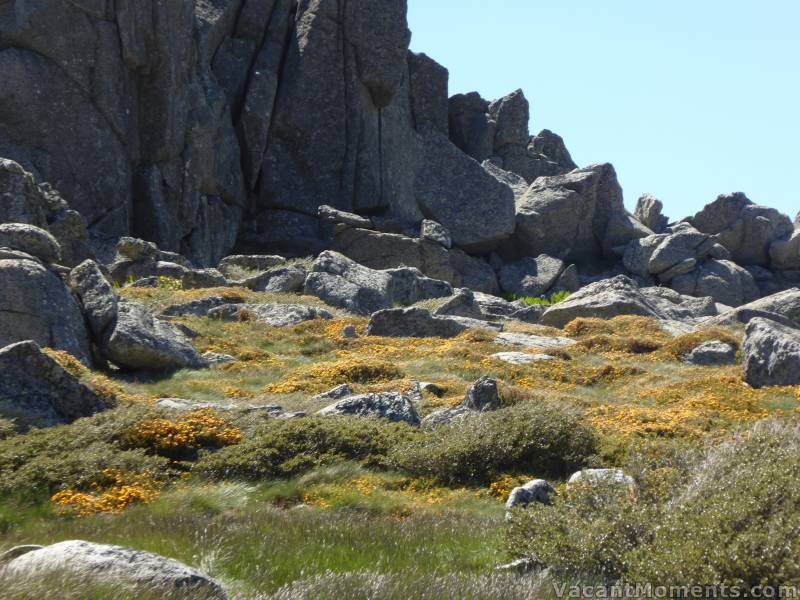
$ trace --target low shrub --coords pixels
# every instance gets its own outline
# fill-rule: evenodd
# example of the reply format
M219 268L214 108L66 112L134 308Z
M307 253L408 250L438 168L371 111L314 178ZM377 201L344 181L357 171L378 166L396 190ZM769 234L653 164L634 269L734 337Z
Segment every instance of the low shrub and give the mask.
M376 419L347 417L337 418L310 417L305 419L284 421L271 420L250 433L241 443L202 457L197 466L197 470L215 478L233 477L247 479L277 478L298 475L316 467L346 460L357 461L368 466L380 466L386 464L386 457L392 448L414 437L418 433L408 425L390 423Z
M530 305L551 306L567 299L572 293L568 291L558 291L560 292L555 292L549 296L541 296L537 297L533 296L521 296L516 294L510 293L504 295L504 298L509 301L521 301Z
M596 452L596 440L593 430L585 425L580 412L558 404L526 403L497 411L471 416L447 426L423 431L418 438L392 451L391 460L396 466L414 475L432 478L448 485L470 483L486 484L499 474L517 471L563 476L585 465Z

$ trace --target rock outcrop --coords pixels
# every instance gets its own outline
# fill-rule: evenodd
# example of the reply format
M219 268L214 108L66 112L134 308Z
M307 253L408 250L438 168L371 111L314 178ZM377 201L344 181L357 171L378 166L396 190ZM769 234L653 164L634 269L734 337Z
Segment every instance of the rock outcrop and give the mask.
M770 319L757 317L751 320L746 329L745 339L742 351L745 372L744 380L753 387L780 385L800 385L800 329L788 326Z

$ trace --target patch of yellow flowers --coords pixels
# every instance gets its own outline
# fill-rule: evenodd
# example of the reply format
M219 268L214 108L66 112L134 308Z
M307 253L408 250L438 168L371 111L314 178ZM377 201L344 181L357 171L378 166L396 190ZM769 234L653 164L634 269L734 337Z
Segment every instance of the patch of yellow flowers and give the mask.
M361 384L379 383L403 378L403 373L396 365L383 361L364 359L344 360L302 366L296 369L285 379L277 383L268 385L263 390L268 393L281 394L300 392L320 392L345 382Z
M137 424L129 433L127 438L133 445L149 448L160 454L173 455L203 447L222 447L238 443L243 437L241 430L231 426L212 409L200 409L181 416L176 420L162 418L148 419Z
M159 496L161 483L155 480L151 473L126 473L111 469L105 469L102 474L104 480L90 484L91 491L85 492L69 489L56 493L51 499L61 510L81 517L85 517L101 513L120 513L133 504L142 503L146 504L151 502Z

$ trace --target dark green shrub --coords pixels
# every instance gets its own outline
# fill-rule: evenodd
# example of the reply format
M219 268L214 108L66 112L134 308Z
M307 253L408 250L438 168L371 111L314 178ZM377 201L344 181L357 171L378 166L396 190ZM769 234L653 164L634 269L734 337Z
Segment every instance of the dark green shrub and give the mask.
M233 477L251 479L285 477L297 475L319 466L345 460L359 461L368 466L383 465L391 448L411 439L418 432L405 424L396 424L376 419L308 417L303 419L283 421L271 420L247 435L242 442L205 456L198 464L197 470L213 477L220 478Z
M516 471L546 475L563 476L585 465L596 452L596 440L593 431L584 423L580 412L557 404L537 404L527 403L492 412L471 416L447 426L423 431L419 438L404 446L397 448L391 455L392 464L414 475L433 478L445 484L486 483L496 474Z
M105 412L92 417L78 420L72 424L37 430L0 440L0 497L9 497L37 499L50 494L65 486L81 487L94 481L104 469L114 469L127 472L161 472L166 469L167 461L156 457L147 456L143 450L123 450L117 442L119 434L140 419L146 409L132 406Z

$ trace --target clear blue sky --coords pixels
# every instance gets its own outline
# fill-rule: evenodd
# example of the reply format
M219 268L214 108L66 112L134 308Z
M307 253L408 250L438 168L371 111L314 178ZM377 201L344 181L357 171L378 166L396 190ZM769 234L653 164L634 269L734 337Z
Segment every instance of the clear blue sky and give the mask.
M800 205L800 0L408 0L413 51L426 53L450 70L450 94L477 91L490 100L522 87L532 106L532 134L546 127L563 136L575 161L581 166L597 162L613 162L623 185L627 207L633 207L639 195L649 191L664 201L666 214L675 219L692 214L724 192L743 191L755 202L778 208L794 218Z

